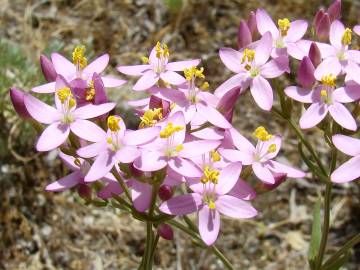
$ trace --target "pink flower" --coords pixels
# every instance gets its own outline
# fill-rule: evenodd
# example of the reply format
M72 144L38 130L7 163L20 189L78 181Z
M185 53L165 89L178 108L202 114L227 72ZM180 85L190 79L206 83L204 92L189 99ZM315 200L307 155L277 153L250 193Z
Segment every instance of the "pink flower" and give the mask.
M99 105L94 105L90 104L79 108L76 107L76 102L68 85L59 76L56 82L55 104L56 108L50 106L29 94L24 97L24 102L28 112L34 119L41 123L49 125L39 137L36 147L38 151L48 151L56 148L66 141L71 131L80 138L90 141L95 142L101 139L102 133L102 129L92 122L85 119L93 118L107 113L115 107L115 103L106 103Z
M244 137L234 129L229 130L232 140L237 150L233 149L219 149L219 152L223 157L232 162L241 161L243 165L251 165L254 173L262 181L271 184L275 183L274 174L283 173L287 174L287 177L294 178L301 178L305 176L304 172L273 160L279 152L281 145L281 137L277 135L271 135L262 127L260 127L255 130L254 134L258 139L256 147L255 147Z
M241 87L242 92L246 90L250 85L250 90L253 97L258 106L264 110L270 110L273 103L273 93L271 85L266 79L276 78L289 70L288 56L281 56L268 62L272 48L272 38L270 32L268 32L263 35L261 39L257 44L255 50L246 49L242 52L237 51L230 48L221 48L219 55L226 67L237 74L226 81L216 89L215 94L217 97L221 97L230 90L236 87Z
M157 171L169 165L169 167L179 174L190 177L197 177L201 175L200 169L192 162L187 159L197 156L199 156L216 148L220 143L219 141L211 140L200 140L188 142L185 142L186 125L183 113L179 111L170 116L164 121L158 124L162 129L158 138L152 142L143 146L141 156L134 161L134 167L145 172L150 171Z
M306 53L299 44L299 42L305 34L307 30L308 24L305 20L298 20L291 22L286 18L278 20L278 28L274 23L270 16L266 11L262 9L258 9L256 12L257 27L260 34L263 35L268 32L270 32L272 36L273 47L272 56L275 57L288 54L296 59L301 60L306 54Z
M328 75L323 77L321 84L314 87L304 88L296 86L290 86L285 89L286 95L302 103L312 103L310 106L302 116L300 120L300 127L305 129L314 127L324 119L328 112L338 124L347 129L356 131L357 127L356 121L346 107L341 103L350 103L360 98L360 87L355 84L347 84L346 86L335 89L335 82L336 76Z
M137 91L141 91L146 90L153 86L161 79L165 82L173 85L177 85L181 84L185 82L185 78L174 71L181 71L192 66L196 66L200 63L200 59L172 62L168 62L169 54L168 46L165 44L162 45L159 41L156 46L152 50L150 54L149 58L143 57L143 60L145 64L141 65L125 66L117 66L118 71L124 74L132 76L141 76L137 83L133 86L133 90Z
M140 129L135 131L127 130L123 120L118 116L109 116L107 121L108 125L108 129L107 132L101 130L100 138L93 144L88 145L81 148L77 151L78 155L85 158L91 158L95 157L95 160L85 177L85 181L88 182L96 181L105 175L118 163L131 163L140 155L140 151L137 146L152 141L158 134L161 128L157 127L153 127L144 129Z
M57 74L62 76L72 85L73 81L82 80L88 85L90 84L92 77L94 73L101 74L104 70L108 64L109 60L109 54L104 54L93 61L87 65L87 60L84 56L85 47L81 46L77 46L73 52L73 63L71 62L61 55L57 53L52 53L51 58L52 63ZM126 81L118 79L113 77L107 76L100 76L103 82L105 87L118 87L124 84ZM51 82L49 83L32 88L32 91L39 93L51 93L55 92L55 82Z
M337 183L344 183L355 180L360 177L360 139L354 138L348 136L337 134L332 137L332 141L337 149L346 154L352 156L352 158L343 164L338 168L331 174L331 181Z
M198 212L198 224L200 235L206 245L211 245L216 241L220 227L220 213L229 217L236 218L251 218L257 215L257 211L249 203L228 194L238 180L241 170L241 162L231 163L220 171L206 171L199 182L190 186L193 192L188 194L175 197L161 204L160 209L163 212L172 215L186 215L194 212Z
M321 44L321 48L320 48L322 56L324 59L322 63L317 67L315 71L315 75L316 79L320 81L324 75L332 74L336 76L347 73L350 77L352 79L358 83L360 83L359 75L360 73L360 68L358 65L360 62L360 51L348 49L351 42L351 36L352 32L349 28L345 28L343 24L337 20L331 24L330 31L330 41L331 45L325 44Z

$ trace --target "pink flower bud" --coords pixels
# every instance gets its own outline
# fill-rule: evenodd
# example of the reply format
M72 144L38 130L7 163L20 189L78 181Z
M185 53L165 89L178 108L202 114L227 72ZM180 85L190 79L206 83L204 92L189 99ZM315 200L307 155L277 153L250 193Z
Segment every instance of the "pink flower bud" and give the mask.
M316 80L314 76L314 73L315 69L309 57L305 56L300 63L299 67L297 71L297 78L300 84L305 88L311 88L313 84L314 84Z
M327 10L327 12L329 15L331 22L340 18L341 14L341 0L335 0L329 7Z
M217 108L220 112L224 114L232 110L235 104L240 93L240 87L237 87L229 91L225 94L223 96L220 100L217 106Z
M315 42L312 42L312 43L309 50L309 57L311 61L315 68L321 63L321 53L318 47Z
M129 163L129 168L132 175L136 177L139 177L143 175L143 172L140 170L134 167L133 163L131 163L130 165Z
M240 49L245 47L252 42L252 35L250 30L246 21L242 20L241 19L240 23L237 36L237 40L238 46Z
M40 63L41 69L45 78L48 82L52 82L56 80L57 74L53 65L53 64L50 59L45 56L46 55L41 55L40 58Z
M251 11L247 21L248 27L252 35L254 35L257 30L257 27L256 16L255 12Z
M91 194L92 190L91 189L88 185L84 184L78 184L77 189L77 191L80 197L86 200L91 199Z
M149 104L149 108L152 109L158 108L162 108L162 116L165 117L167 116L170 111L170 102L167 101L153 95L150 98Z
M260 187L260 192L264 192L274 190L276 188L286 180L287 176L287 174L283 173L275 173L274 175L275 183L273 184L265 183L263 182Z
M16 88L10 88L10 95L11 101L15 110L20 117L26 119L31 117L25 106L24 101L25 92L22 91Z
M157 229L158 234L163 238L170 241L174 239L174 234L172 228L167 224L160 224Z
M318 38L323 41L327 40L329 36L330 27L331 23L330 18L328 13L324 13L324 14L319 21L319 22L315 28Z
M171 186L167 185L161 185L158 191L158 194L161 200L166 201L170 199L173 195L173 190Z
M321 9L317 11L313 21L314 28L316 29L318 26L320 21L324 15L325 11L322 9Z

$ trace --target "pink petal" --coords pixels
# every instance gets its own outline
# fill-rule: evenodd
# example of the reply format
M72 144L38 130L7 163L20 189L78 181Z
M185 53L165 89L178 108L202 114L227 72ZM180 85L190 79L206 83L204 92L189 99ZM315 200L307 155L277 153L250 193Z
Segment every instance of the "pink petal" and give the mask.
M205 244L209 246L213 244L216 240L217 239L220 227L220 216L218 211L209 209L210 208L206 205L202 205L204 206L200 209L198 213L199 225L198 224L200 235Z
M265 78L274 78L278 77L289 70L289 60L287 56L281 56L277 58L270 61L263 65L260 69L261 76Z
M276 26L271 18L267 12L263 9L257 9L256 14L256 16L257 28L260 34L263 35L267 32L270 31L274 39L278 37L279 36L279 32Z
M185 124L185 120L184 115L180 110L169 117L167 119L166 124L171 122L174 126L179 126L184 127L183 129L179 131L174 134L172 139L173 145L177 145L182 144L185 138L186 129Z
M320 52L322 58L325 59L332 56L332 57L336 57L337 51L337 49L333 46L326 43L324 43L316 42L317 47L319 48Z
M76 68L74 64L61 55L57 53L52 53L51 56L51 60L54 66L56 73L61 75L65 77L66 80L70 80L74 78L76 73Z
M303 58L303 57L307 56L310 48L311 44L309 41L301 40L298 41L294 43L292 42L287 43L286 46L288 55L298 60L302 60Z
M134 167L138 169L144 171L155 171L159 170L163 168L167 165L167 161L165 157L163 157L161 153L156 151L147 151L143 150L141 156L134 161Z
M186 82L186 79L184 77L177 73L173 71L167 71L160 73L160 78L164 81L173 85L177 85L182 84Z
M76 153L80 156L86 158L91 158L96 156L103 152L107 149L107 145L105 141L106 140L88 145L78 149Z
M198 59L196 59L192 60L178 61L167 63L166 68L166 70L173 71L182 71L186 68L189 68L193 66L197 66L200 62L202 60Z
M300 120L300 126L302 129L306 129L314 127L324 119L328 111L326 105L319 103L313 103L305 112L301 117Z
M285 94L293 99L303 103L310 103L314 102L313 95L314 95L314 91L311 89L305 89L300 87L294 86L290 86L284 89L285 93Z
M241 162L234 162L236 163L231 163L221 170L218 180L218 183L216 187L216 193L222 195L226 194L234 187L240 176L241 171L242 167Z
M286 36L284 39L287 42L295 42L301 39L305 34L307 30L308 24L306 21L302 20L295 20L297 21L292 21L290 27Z
M319 81L321 81L322 77L326 75L333 74L331 75L338 76L340 73L342 68L340 63L337 57L328 57L330 58L326 58L316 69L314 74L316 79Z
M356 50L348 50L346 53L346 54L348 58L348 60L350 60L358 64L360 64L360 51Z
M66 141L70 131L69 125L65 125L59 122L56 122L51 124L43 131L38 140L36 146L37 151L48 151L52 150L56 148Z
M151 69L151 65L147 64L148 65L141 65L123 66L118 66L117 69L120 72L127 75L134 76L139 76L143 75L144 72L150 69Z
M133 87L133 90L137 91L141 91L146 90L155 85L159 78L159 75L152 70L149 70L145 72L144 73L141 77L136 83Z
M105 103L98 105L88 104L79 108L76 108L73 114L74 114L75 118L82 119L88 119L96 117L104 114L109 112L110 111L115 107L116 103L110 102L109 103Z
M230 135L235 146L238 150L243 151L253 152L255 151L255 147L253 146L249 140L248 140L242 135L234 128L229 129Z
M123 192L122 188L120 187L119 183L115 182L108 182L108 184L99 191L97 192L97 196L102 199L109 199L113 197L113 194L118 195L122 194Z
M353 29L356 34L360 36L360 25L356 25Z
M243 165L248 165L253 163L253 159L254 153L252 152L243 152L238 150L228 149L219 149L218 151L222 157L231 162L234 162L241 161Z
M152 186L146 183L143 183L134 179L133 181L132 179L132 186L131 193L133 204L137 211L141 212L145 212L150 207L152 194Z
M354 131L357 129L357 125L355 120L351 114L345 106L340 103L336 102L333 103L333 104L329 106L329 111L334 120L340 125L345 128Z
M221 195L216 201L216 208L221 214L234 218L251 218L257 215L257 210L251 206L251 204L235 197L227 195Z
M331 181L337 183L345 183L356 179L360 177L360 169L359 171L360 165L360 156L357 156L352 158L343 164L338 168L331 174Z
M116 161L116 157L114 153L110 151L104 151L96 157L96 158L90 169L85 177L85 182L92 182L97 180L101 178L111 171L112 167L115 165Z
M348 61L348 63L345 69L345 71L349 77L357 83L360 84L360 75L359 77L360 71L360 67L355 63L351 61Z
M74 157L63 153L64 152L59 151L59 156L60 158L67 168L73 171L79 170L80 167L73 162L75 162L75 158ZM81 164L85 161L81 159L80 159Z
M159 134L160 131L160 127L152 127L148 128L141 129L134 131L126 130L123 138L123 142L127 145L138 145L146 143L151 141L156 138Z
M100 74L104 71L107 66L109 62L109 56L108 54L104 54L97 58L89 64L83 69L83 73L86 74L87 74L88 77L92 77L94 72L95 73Z
M347 136L339 134L332 136L332 140L336 148L340 150L342 152L346 154L351 156L355 156L360 155L360 139Z
M278 173L282 173L286 174L287 177L294 178L301 178L305 177L305 173L302 171L286 165L278 162L272 160L268 162L268 168L273 172Z
M212 124L215 126L225 129L228 129L232 127L232 126L218 110L214 108L209 105L206 105L202 103L197 103L196 107L199 113L205 118Z
M38 93L54 93L55 91L55 82L51 82L49 83L48 83L38 86L32 88L31 91Z
M247 183L244 180L240 179L239 179L233 188L232 188L228 194L229 195L238 198L242 200L251 200L255 198L256 197L256 193L254 189Z
M275 180L272 174L268 168L263 164L258 162L256 162L252 164L253 171L256 176L262 181L267 183L274 184L275 182Z
M221 98L224 95L229 91L235 88L240 87L241 87L242 91L245 91L247 88L249 84L248 80L248 76L247 73L240 73L233 76L224 82L216 89L214 93L217 97Z
M61 119L61 114L54 108L34 97L28 94L25 95L24 96L24 103L29 114L36 120L41 123L48 124L50 124Z
M168 164L175 172L186 177L200 177L202 176L202 172L198 166L193 163L192 161L182 158L177 157L169 159Z
M122 163L132 163L135 159L139 157L141 153L139 149L134 146L123 146L117 151L116 156L118 161Z
M198 140L196 141L195 141L183 143L183 149L179 152L179 156L186 158L190 158L198 156L200 156L213 150L219 146L221 142L220 141L208 140Z
M261 142L258 143L257 148L259 147L261 149L260 152L260 156L264 157L263 158L262 160L267 160L275 158L278 154L281 148L282 138L281 136L277 135L275 135L272 139L267 141ZM276 150L273 152L269 153L268 150L271 145L273 145L273 143L276 147Z
M101 79L103 83L105 88L112 88L121 86L127 82L128 81L112 77L106 76L102 76Z
M200 194L194 193L189 193L191 194L180 195L172 198L162 203L159 208L161 212L171 215L180 215L178 216L190 214L198 210L198 208L202 203L202 197Z
M47 191L58 192L66 190L71 188L75 186L80 182L83 177L82 173L80 171L76 171L72 173L50 184L46 186L45 190Z
M338 20L336 20L331 24L330 28L330 32L329 35L330 43L337 48L340 49L342 48L342 42L341 44L342 37L344 33L345 29L344 25Z
M216 128L205 128L195 132L190 133L192 134L192 135L200 139L211 140L219 140L223 139L224 135L223 132Z
M239 73L245 69L241 63L242 57L242 53L231 48L221 48L219 52L219 55L222 61L227 68L232 71L236 73Z
M127 102L129 106L136 107L144 107L148 105L150 100L150 98L142 98L144 99L131 100Z
M77 120L70 124L70 128L73 133L79 137L85 140L92 142L98 142L102 140L103 140L106 135L106 134L99 126L92 122L87 120L77 119Z
M260 76L256 76L252 81L252 83L250 89L252 95L255 101L261 109L268 111L270 111L272 107L273 101L273 93L272 88L270 84L267 80Z
M256 48L255 59L255 63L260 66L264 64L268 61L269 58L273 47L272 46L273 39L270 33L271 32L266 32L259 41L259 42Z

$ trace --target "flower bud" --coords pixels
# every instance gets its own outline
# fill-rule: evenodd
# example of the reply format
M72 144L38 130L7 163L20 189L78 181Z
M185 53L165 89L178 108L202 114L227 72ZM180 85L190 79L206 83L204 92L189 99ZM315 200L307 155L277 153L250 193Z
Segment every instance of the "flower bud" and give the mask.
M46 55L41 55L40 58L40 66L43 74L45 78L48 82L52 82L56 80L57 74L55 70L54 66L50 59L45 56Z
M140 170L136 168L135 167L132 162L130 165L129 163L129 168L132 175L136 177L141 177L143 174L144 173Z
M241 19L240 23L237 36L237 41L239 49L246 47L246 46L252 42L252 35L250 30L246 21L242 20Z
M94 100L94 104L98 105L101 104L108 102L103 82L100 76L96 73L94 73L92 79L95 92Z
M31 118L31 117L24 103L24 100L25 92L22 91L16 88L10 88L10 95L11 101L15 110L20 117L24 119Z
M315 29L316 29L319 24L320 20L321 20L325 13L326 12L322 9L321 9L317 11L313 21L313 25Z
M312 42L312 43L309 50L309 57L312 63L315 68L321 63L321 53L318 47L315 42Z
M90 187L88 185L84 184L78 184L77 189L77 191L80 197L86 200L87 200L91 199L91 195L92 191Z
M225 94L221 98L217 106L217 108L220 112L224 114L232 110L233 109L238 97L240 93L240 87L237 87L229 91Z
M247 21L248 27L252 35L254 35L257 30L257 25L255 12L251 11Z
M299 67L297 71L297 78L300 84L305 88L311 88L313 84L314 84L316 80L314 76L314 73L315 69L309 57L305 56L300 63Z
M324 14L319 21L319 22L315 27L316 33L319 39L323 41L327 40L329 36L330 27L331 23L330 18L328 13L324 13Z
M275 183L273 184L265 183L264 182L262 186L265 190L270 191L275 189L276 188L286 180L287 176L287 174L285 173L275 173L274 175Z
M170 199L173 195L173 190L171 186L167 185L161 185L158 191L158 194L161 200L166 201Z
M150 98L149 104L149 108L152 109L161 108L162 110L162 117L166 117L170 111L170 102L167 101L153 95Z
M341 15L341 0L335 0L329 7L327 10L328 15L329 13L330 21L333 22L335 20L339 19Z
M157 229L157 233L163 238L170 241L174 239L174 234L172 229L170 225L166 224L160 224Z

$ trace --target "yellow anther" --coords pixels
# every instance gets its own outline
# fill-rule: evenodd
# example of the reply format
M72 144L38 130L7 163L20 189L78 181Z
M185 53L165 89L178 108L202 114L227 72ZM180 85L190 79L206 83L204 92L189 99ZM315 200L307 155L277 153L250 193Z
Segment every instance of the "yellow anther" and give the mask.
M86 49L85 46L81 45L77 45L79 46L76 46L72 53L72 55L73 63L81 69L85 68L87 65L87 59L84 55Z
M255 57L255 52L254 50L248 49L246 48L243 53L243 54L241 62L242 63L248 62L249 63L253 61ZM250 68L248 69L247 69L248 71L251 67L249 64Z
M86 101L92 101L94 99L96 91L95 93L94 83L95 82L91 80L89 84L89 86L86 90L85 93L85 97Z
M208 205L208 207L212 210L214 210L216 208L215 203L213 200L209 200Z
M331 74L327 75L324 75L321 79L322 84L326 86L333 87L337 86L336 85L336 76Z
M169 122L164 129L160 131L160 138L168 138L176 132L180 131L184 129L184 127L180 126L175 126L170 122Z
M178 153L179 152L182 151L184 147L183 146L182 144L178 145L177 145L175 149Z
M217 162L221 160L221 156L220 155L216 150L211 150L213 151L210 151L211 160L214 162Z
M170 106L170 110L172 110L176 107L176 103L171 103Z
M271 144L268 148L268 153L272 153L276 152L277 149L276 144Z
M325 98L328 96L327 90L323 89L320 91L320 95Z
M65 87L63 88L62 88L58 90L57 89L57 93L56 91L58 97L62 104L63 103L67 100L68 100L68 98L72 97L72 94L70 88L66 87Z
M153 109L146 110L142 117L140 117L141 121L139 125L140 128L149 127L150 127L154 126L157 122L163 118L162 112L162 108L157 108Z
M141 60L143 63L144 64L148 64L149 62L149 58L145 56L143 56L142 55Z
M342 37L341 42L343 45L347 45L351 44L352 38L352 30L348 28L346 28Z
M280 19L278 20L278 24L280 31L281 36L283 37L287 35L289 29L291 24L288 18L283 18L285 19Z
M156 56L159 60L161 57L168 58L170 53L169 52L168 46L166 44L162 44L158 41L155 47Z
M217 184L218 182L218 178L220 173L219 170L213 169L212 169L208 166L204 167L203 176L200 181L205 184L205 183L210 182L214 184Z
M77 158L74 159L74 164L79 167L81 166L81 161Z
M194 66L192 66L192 67L184 69L184 73L186 80L190 81L196 78L205 78L205 77L204 73L203 75L204 69L203 67L199 68L199 69Z
M120 126L119 123L121 119L120 117L115 116L111 115L113 116L109 116L107 120L107 124L108 128L113 132L116 132L120 130Z
M69 108L72 108L76 106L76 101L72 96L69 100Z
M112 144L113 142L112 138L111 137L107 137L109 138L106 138L106 142L109 144Z
M270 140L273 136L274 135L269 134L263 126L261 126L257 128L256 129L253 134L255 137L262 141L266 141Z
M200 87L200 89L205 91L209 89L209 85L210 86L208 82L206 82L202 83L202 85Z

